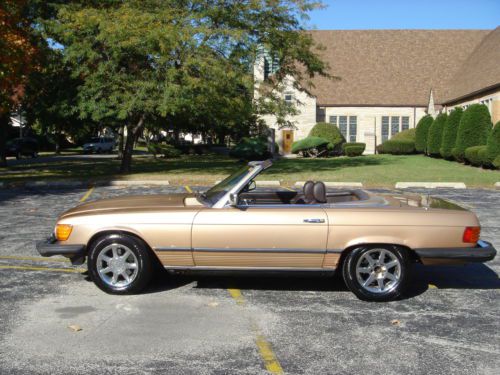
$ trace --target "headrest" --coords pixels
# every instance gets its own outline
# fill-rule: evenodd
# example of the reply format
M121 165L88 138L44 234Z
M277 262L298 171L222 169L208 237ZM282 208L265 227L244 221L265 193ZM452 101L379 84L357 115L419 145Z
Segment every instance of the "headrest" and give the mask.
M314 184L313 192L314 198L317 203L325 203L327 202L326 191L326 187L324 183L320 181L319 181Z
M314 201L314 182L309 180L310 181L306 181L303 187L303 191L304 201L307 203Z

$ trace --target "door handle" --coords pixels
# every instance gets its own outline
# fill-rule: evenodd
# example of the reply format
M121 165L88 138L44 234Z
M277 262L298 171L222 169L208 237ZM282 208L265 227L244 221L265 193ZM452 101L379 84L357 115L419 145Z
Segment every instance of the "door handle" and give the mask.
M302 220L306 223L324 223L325 221L324 219L314 218L311 218L307 219Z

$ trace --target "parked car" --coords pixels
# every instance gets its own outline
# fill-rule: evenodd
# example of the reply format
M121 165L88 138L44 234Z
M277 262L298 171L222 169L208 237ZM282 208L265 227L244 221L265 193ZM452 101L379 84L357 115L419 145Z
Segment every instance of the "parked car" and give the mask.
M112 152L115 147L115 142L114 138L108 137L95 137L91 138L90 142L84 144L83 149L84 153L93 153Z
M363 190L347 190L328 193L323 182L306 182L301 193L293 191L255 191L254 177L272 165L271 161L249 163L203 194L186 194L127 196L86 203L66 211L59 217L50 240L37 243L37 249L42 256L63 255L70 258L74 264L82 264L86 258L90 276L98 287L107 292L118 294L138 292L149 283L155 263L172 270L296 271L341 272L349 289L362 299L374 301L385 301L399 298L410 281L410 270L413 263L434 264L455 264L467 262L484 262L495 258L496 250L490 243L479 239L480 228L478 219L474 213L445 200L416 195L376 195Z
M15 156L17 160L24 156L30 156L35 159L38 155L39 147L38 143L36 139L27 137L17 138L9 140L6 144L6 156Z

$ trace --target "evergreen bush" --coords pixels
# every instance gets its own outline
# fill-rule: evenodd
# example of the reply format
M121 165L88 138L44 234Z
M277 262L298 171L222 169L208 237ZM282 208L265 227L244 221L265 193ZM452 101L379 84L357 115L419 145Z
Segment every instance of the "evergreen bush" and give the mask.
M422 153L426 152L428 132L433 120L432 116L426 115L419 121L416 128L415 139L415 147L417 152Z
M446 159L453 159L452 151L455 146L459 124L463 113L463 109L461 107L457 107L451 111L447 118L443 131L440 152L441 156Z
M337 126L329 123L318 123L310 130L309 136L318 137L325 139L329 142L327 146L328 150L333 154L340 154L342 149L341 148L343 143L347 142Z
M426 151L427 155L435 157L437 156L441 156L440 151L442 140L443 129L444 129L447 119L447 115L444 113L438 115L429 128L428 132L427 143L427 149Z
M472 104L464 112L461 118L457 134L456 146L453 151L454 158L458 161L464 161L465 153L466 149L472 146L485 145L487 141L488 134L491 128L491 119L488 108L484 105L480 104Z

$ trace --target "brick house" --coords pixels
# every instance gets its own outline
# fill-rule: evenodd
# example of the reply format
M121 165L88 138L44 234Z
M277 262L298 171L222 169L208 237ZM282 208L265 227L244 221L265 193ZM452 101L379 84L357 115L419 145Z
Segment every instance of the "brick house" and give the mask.
M282 154L290 153L291 142L306 137L316 122L324 121L337 125L348 141L367 143L366 153L374 153L375 147L399 131L414 127L425 114L435 115L441 111L448 111L457 106L466 107L473 103L483 103L488 106L494 123L500 120L500 26L494 30L345 30L309 31L315 40L325 48L318 52L330 66L331 74L339 78L331 80L320 77L313 79L314 86L305 88L306 92L295 90L289 85L282 94L284 99L296 105L300 113L288 119L293 125L287 128L278 128L274 116L263 116L266 125L276 129L276 139ZM266 75L272 74L275 63L263 53L255 64L254 71L256 85L265 80Z

